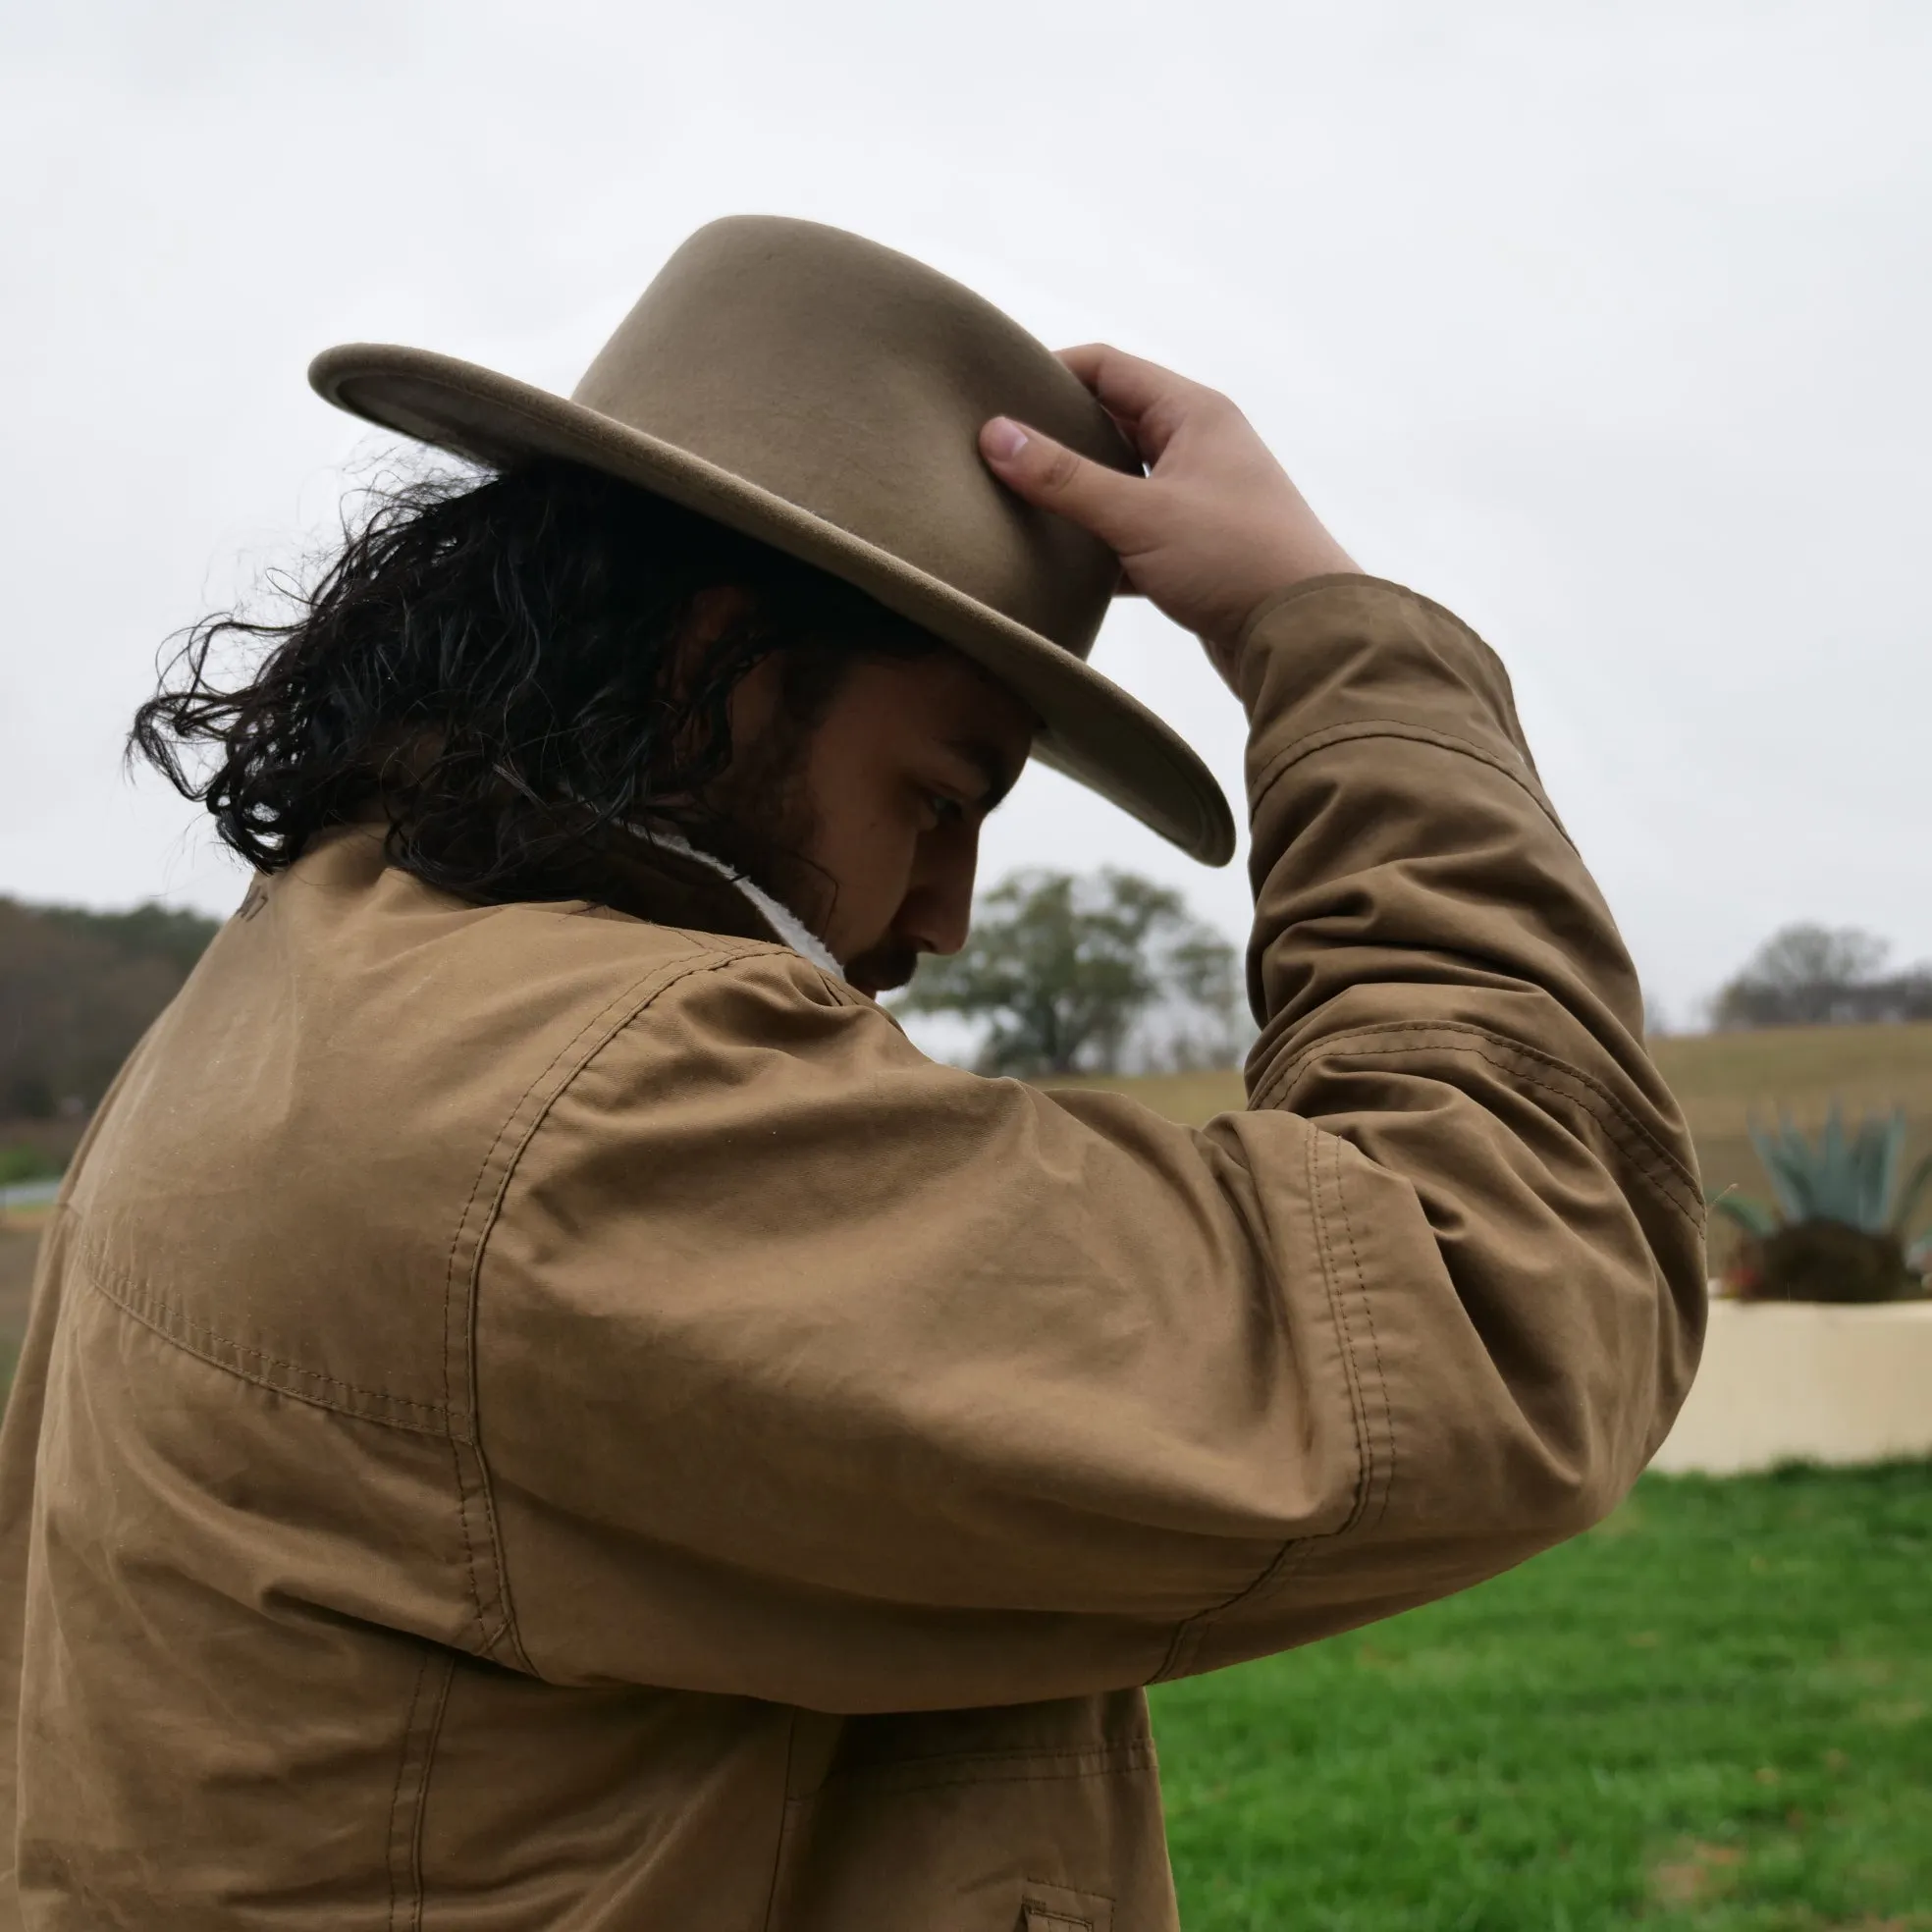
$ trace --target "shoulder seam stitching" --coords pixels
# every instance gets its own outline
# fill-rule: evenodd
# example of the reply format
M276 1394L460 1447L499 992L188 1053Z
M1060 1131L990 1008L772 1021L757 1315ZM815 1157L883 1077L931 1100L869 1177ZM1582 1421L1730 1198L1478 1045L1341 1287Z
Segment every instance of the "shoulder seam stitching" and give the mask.
M1293 1574L1317 1544L1348 1532L1365 1519L1374 1480L1374 1453L1352 1328L1335 1286L1335 1258L1322 1204L1319 1159L1324 1141L1333 1141L1311 1124L1306 1165L1311 1226L1321 1266L1327 1307L1345 1371L1357 1459L1355 1496L1346 1518L1332 1530L1286 1539L1244 1586L1179 1624L1165 1655L1151 1682L1165 1682L1184 1674L1212 1625L1240 1604L1279 1585ZM1354 1261L1351 1230L1351 1261L1360 1292L1360 1267ZM1339 1156L1336 1153L1336 1188L1340 1190Z
M1276 784L1293 765L1333 745L1365 738L1395 738L1429 744L1487 766L1523 789L1566 843L1575 847L1538 782L1527 768L1515 769L1497 752L1439 728L1401 719L1376 717L1341 722L1305 734L1274 754L1252 782L1251 828Z
M787 948L746 941L716 947L662 975L647 975L599 1011L549 1063L513 1104L486 1154L453 1239L446 1276L446 1375L449 1362L449 1305L454 1292L456 1252L490 1167L504 1146L520 1111L562 1062L576 1054L576 1062L532 1114L492 1190L466 1269L468 1316L465 1351L474 1382L476 1306L485 1260L510 1181L552 1109L601 1052L673 987L699 974L727 969L755 951L796 958ZM458 1475L458 1514L466 1551L471 1560L472 1598L479 1634L486 1652L507 1640L524 1668L535 1669L521 1641L494 1500L493 1484L472 1386L465 1444L474 1454L496 1578L499 1615L494 1624L489 1621L474 1564L462 1484Z
M450 1435L455 1427L448 1407L347 1381L245 1343L193 1318L176 1304L107 1261L89 1231L87 1214L66 1199L56 1203L56 1213L77 1223L79 1255L86 1266L87 1286L173 1346L231 1377L333 1413L409 1434ZM683 977L736 963L753 949L792 957L784 948L735 942L679 965L611 1032L615 1033ZM600 1011L600 1018L631 997L655 976L645 974ZM376 1414L348 1396L414 1413L408 1416ZM263 1366L259 1371L223 1358L213 1345ZM541 1081L541 1074L515 1104L520 1107ZM568 1048L555 1055L544 1071L551 1072ZM582 1040L589 1025L573 1036L572 1045ZM286 1370L286 1379L261 1371ZM502 1129L490 1152L501 1144Z
M1432 1051L1473 1053L1507 1073L1584 1107L1626 1151L1659 1197L1692 1222L1701 1220L1701 1205L1690 1208L1675 1189L1692 1202L1699 1201L1693 1177L1671 1153L1601 1081L1565 1060L1489 1030L1459 1021L1412 1021L1365 1027L1326 1038L1271 1072L1255 1091L1250 1111L1284 1109L1287 1098L1315 1061L1338 1052L1419 1053ZM1408 1033L1466 1034L1478 1044L1464 1045L1453 1042L1374 1045L1387 1036ZM1585 1094L1571 1094L1515 1062L1530 1062L1574 1080Z

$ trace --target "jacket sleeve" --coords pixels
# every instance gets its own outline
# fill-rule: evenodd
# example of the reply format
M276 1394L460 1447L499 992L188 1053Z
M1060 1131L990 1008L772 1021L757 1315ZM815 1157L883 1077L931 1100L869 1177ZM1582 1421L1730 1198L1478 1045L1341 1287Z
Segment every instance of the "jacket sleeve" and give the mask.
M1248 1068L1249 1107L1190 1131L1124 1098L985 1079L925 1059L883 1011L786 954L720 954L672 985L571 1081L519 1161L483 1261L478 1399L521 1655L546 1678L731 1691L839 1712L992 1704L1062 1696L1208 1669L1312 1639L1470 1584L1592 1523L1621 1496L1659 1442L1690 1381L1703 1322L1702 1204L1685 1125L1642 1047L1637 985L1608 912L1538 786L1499 663L1454 617L1401 588L1354 576L1304 584L1258 615L1245 660L1256 921L1249 974L1263 1028Z

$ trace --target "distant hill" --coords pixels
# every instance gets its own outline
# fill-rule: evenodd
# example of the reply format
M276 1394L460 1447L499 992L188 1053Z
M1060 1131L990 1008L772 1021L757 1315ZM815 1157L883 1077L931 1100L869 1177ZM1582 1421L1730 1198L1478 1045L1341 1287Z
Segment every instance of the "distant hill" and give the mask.
M1819 1127L1833 1099L1840 1100L1851 1118L1902 1108L1908 1122L1910 1158L1932 1145L1932 1022L1914 1022L1779 1027L1661 1039L1653 1044L1656 1059L1688 1114L1707 1187L1737 1186L1762 1197L1769 1187L1747 1135L1752 1115L1766 1122L1781 1108L1806 1129Z
M218 929L218 921L149 903L126 912L100 913L73 907L34 905L0 896L0 1140L14 1124L84 1119L145 1029L174 995Z

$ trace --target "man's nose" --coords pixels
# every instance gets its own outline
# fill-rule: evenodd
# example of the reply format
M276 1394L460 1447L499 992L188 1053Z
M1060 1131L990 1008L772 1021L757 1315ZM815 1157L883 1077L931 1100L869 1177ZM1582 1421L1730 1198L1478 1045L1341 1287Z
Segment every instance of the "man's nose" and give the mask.
M944 955L960 951L969 936L977 863L977 830L924 841L895 928L919 951Z

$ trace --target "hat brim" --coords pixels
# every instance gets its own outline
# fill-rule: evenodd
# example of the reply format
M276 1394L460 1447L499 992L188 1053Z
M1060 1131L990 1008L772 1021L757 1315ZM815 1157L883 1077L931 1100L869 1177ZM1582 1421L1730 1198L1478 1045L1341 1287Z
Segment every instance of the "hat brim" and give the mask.
M962 652L1028 703L1044 723L1034 751L1044 762L1096 791L1196 859L1212 867L1226 864L1237 847L1234 820L1222 789L1193 748L1149 709L1070 652L849 531L693 454L568 400L456 358L402 346L352 344L327 349L310 364L309 381L323 399L368 421L492 467L539 456L573 460L656 493L841 578Z

